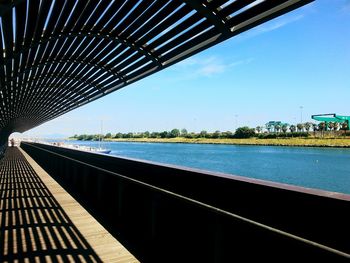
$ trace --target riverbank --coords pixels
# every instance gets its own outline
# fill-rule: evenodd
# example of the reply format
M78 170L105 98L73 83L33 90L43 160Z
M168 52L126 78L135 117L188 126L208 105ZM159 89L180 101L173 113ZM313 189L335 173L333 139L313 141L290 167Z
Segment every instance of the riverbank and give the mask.
M287 138L265 139L252 138L244 139L218 139L196 138L186 138L179 137L175 138L134 138L112 139L105 139L105 141L126 142L133 142L156 143L185 143L208 144L220 144L243 145L261 145L268 146L266 145L277 146L289 146L312 147L335 147L350 148L350 138Z

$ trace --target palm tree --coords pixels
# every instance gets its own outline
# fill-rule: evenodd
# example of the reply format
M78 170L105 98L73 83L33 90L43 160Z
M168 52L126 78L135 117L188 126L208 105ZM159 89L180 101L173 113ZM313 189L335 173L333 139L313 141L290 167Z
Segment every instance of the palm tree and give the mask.
M322 122L318 124L318 127L321 132L322 136L323 136L324 133L322 132L325 130L326 126L325 122Z
M307 121L304 125L305 129L307 132L308 134L309 132L309 131L312 125L312 123L308 122Z
M318 129L318 125L316 123L312 123L312 127L314 134L314 136L316 136L316 132Z
M266 125L266 128L269 134L271 131L271 125Z
M281 126L277 124L277 126L276 124L274 128L277 133L280 131L281 127Z
M344 135L346 135L346 130L348 130L348 123L347 122L343 122L341 125L341 129L344 130Z
M291 125L289 128L292 133L294 133L296 130L296 126L295 125Z
M334 122L329 122L328 125L329 130L332 131L334 128Z
M286 133L288 129L288 126L285 124L283 124L281 128L284 134L285 133Z
M334 131L334 135L336 135L336 131L337 131L339 127L339 123L338 122L334 122L334 126L333 131Z
M303 129L304 127L304 125L302 123L298 123L300 124L297 124L297 128L300 133Z

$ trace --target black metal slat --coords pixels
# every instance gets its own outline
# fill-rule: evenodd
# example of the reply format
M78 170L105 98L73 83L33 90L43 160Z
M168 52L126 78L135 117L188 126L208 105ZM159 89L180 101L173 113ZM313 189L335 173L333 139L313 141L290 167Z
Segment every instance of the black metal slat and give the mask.
M53 83L57 84L55 85L61 88L60 92L55 92L55 90L50 90L49 88L46 92L48 98L48 103L49 103L53 101L55 102L53 104L57 103L57 100L54 100L54 96L57 95L62 96L60 97L65 98L66 89L64 87L64 81L68 80L66 79L68 78L61 78L57 79L54 75L59 75L59 72L63 72L64 64L60 63L57 63L53 68L53 72L55 73L50 73L47 69L46 73L43 77L43 82L45 86L50 86L52 82Z
M156 0L151 0L147 1L141 1L141 2L137 7L133 9L131 13L129 13L126 17L113 31L118 33L116 34L122 34L123 31L127 29L126 28L133 24L139 17L144 12L146 11L149 6L152 6L155 1Z
M82 94L81 90L75 90L74 87L79 85L83 83L85 86L90 87L94 87L94 84L89 81L80 79L77 77L72 76L70 77L65 76L65 74L55 74L50 76L46 76L48 82L61 82L54 85L54 86L62 88L60 89L52 89L57 91L53 92L49 97L49 99L44 99L42 103L40 104L45 107L43 108L54 107L56 111L60 109L56 107L54 106L56 105L61 105L64 101L68 99L69 100L72 95L72 94L76 94L78 97ZM72 80L74 84L70 84L70 89L68 89L66 85L63 83L66 82L71 83ZM54 102L56 103L52 104L52 100L56 101Z
M66 58L70 58L75 50L76 45L79 44L79 41L72 37L68 37L64 38L59 38L63 40L64 40L64 45L63 43L60 49L61 50L59 53L58 52L54 58L56 60Z
M13 35L12 16L12 10L11 12L7 12L2 18L3 34L4 38L5 50L5 62L6 74L5 85L7 85L6 89L3 90L3 95L5 99L5 102L7 114L7 119L11 119L10 115L14 108L14 103L11 99L13 91L13 87L10 81L9 82L12 71L12 63L11 58L13 53L14 43Z
M37 70L35 69L28 72L27 71L26 77L27 75L29 76L25 78L25 85L27 85L26 91L23 102L22 103L24 109L29 108L27 107L31 104L29 102L34 94L35 94L35 88L30 85L32 81L31 81L34 77L35 73Z
M165 33L155 40L148 44L148 48L154 49L159 46L168 41L177 35L180 34L190 26L200 21L203 18L197 13L195 13L183 21L175 27ZM177 18L182 19L182 16Z
M42 39L47 39L49 36L54 34L55 26L58 22L58 19L61 12L63 11L63 6L64 8L65 1L61 0L62 1L55 1L54 5L51 11L51 15L46 26L45 30L44 30ZM71 1L69 1L73 3L75 2Z
M59 103L65 99L67 99L66 98L65 94L73 92L74 92L78 94L82 93L78 91L74 91L75 86L66 86L65 83L71 79L77 80L77 81L81 82L88 83L88 86L97 88L98 90L98 85L95 84L93 79L87 78L82 78L82 77L88 70L89 69L84 69L86 70L80 72L79 75L73 76L71 74L67 74L64 69L64 68L60 67L62 68L57 69L57 67L55 71L60 73L50 74L52 78L57 78L58 75L62 79L62 83L61 83L64 94L61 93L53 94L52 100L53 99L58 103ZM91 75L99 70L93 69L89 74ZM62 66L62 64L58 65Z
M28 47L27 48L31 45L33 36L35 30L36 22L38 16L39 8L39 1L30 1L28 7L28 16L26 26L26 34L24 40L24 47Z
M40 9L38 15L37 21L35 28L33 39L33 42L38 42L42 36L44 31L44 26L47 19L52 2L52 0L42 0L40 5Z
M112 4L101 19L99 21L93 29L94 33L96 31L98 32L102 30L117 12L121 7L123 5L124 1L114 1Z
M99 57L102 57L104 52L108 52L109 49L110 51L113 49L114 45L110 45L112 44L110 40L106 39L100 39L99 45L100 47L95 49L95 50L91 52L90 57L90 61L95 64L99 62Z
M10 60L13 55L14 45L13 31L12 10L10 11L12 12L7 12L6 14L2 16L2 23L4 40L6 56L7 60Z
M90 0L89 1L83 0L77 0L77 4L74 9L68 10L64 10L69 13L69 15L66 20L67 22L62 31L68 33L66 32L71 32L75 24L79 18L81 14L81 11L85 9L85 7L92 1Z
M232 33L231 37L247 30L276 17L282 15L287 12L293 10L303 4L299 2L292 3L288 6L283 8L280 10L276 10L272 13L268 14L244 26L239 29L235 27L241 23L245 23L248 19L252 19L262 13L268 12L270 8L274 8L279 6L280 4L287 3L289 0L280 0L276 1L263 2L244 11L232 17L228 21L228 25L232 28L234 28L234 32Z
M223 17L226 17L236 12L252 3L256 1L257 0L239 0L235 1L226 6L217 13Z
M25 23L26 19L26 15L22 15L26 13L27 3L28 2L24 1L15 7L16 23L16 37L15 50L16 56L14 56L13 71L13 75L14 77L18 75L19 69L20 58L18 54L20 54L21 51L24 38ZM16 89L17 94L21 93L20 88L21 87L17 81L16 83L17 86ZM14 102L17 106L18 102L18 95L17 95Z
M129 75L130 73L131 72L143 66L146 66L148 62L146 58L143 58L141 59L135 63L131 65L130 65L123 70L123 74L125 75ZM158 66L152 62L152 66Z
M6 70L5 81L6 89L2 89L3 97L4 95L5 106L4 110L6 111L6 119L11 119L11 115L10 115L14 108L14 105L12 100L11 99L13 88L11 82L9 81L12 71L12 63L11 58L13 53L14 43L13 35L12 14L12 10L3 15L2 20L2 24L5 49L4 51L5 53L5 65L4 65Z
M143 55L131 49L128 49L128 50L118 57L119 58L117 61L113 61L113 63L109 64L114 68L112 69L118 72L121 71L128 65L129 65L141 57ZM122 72L121 72L122 74L124 73Z
M201 33L206 30L212 26L207 20L204 20L198 24L185 33L180 32L176 32L180 34L179 36L176 36L167 43L159 48L156 49L154 53L158 56L162 56L164 53L169 51L184 43L185 43L191 39L195 36ZM187 46L190 48L190 45Z
M94 12L89 19L89 20L84 26L82 29L83 32L88 32L93 31L92 29L95 24L105 11L108 6L111 2L110 0L100 0L98 5Z
M93 38L91 38L90 41L89 47L84 50L80 55L83 61L89 61L91 60L90 55L91 52L96 51L98 51L97 52L103 48L104 47L100 45L101 39Z
M145 9L144 6L139 6L141 10L140 9L137 13L135 17L133 17L129 16L128 19L124 20L124 21L127 26L123 31L120 36L123 38L129 38L133 35L134 40L135 38L135 31L136 33L137 31L138 35L143 35L148 32L148 30L152 28L153 27L145 27L145 24L149 23L150 18L162 8L164 3L162 3L158 1L154 1L148 5L147 5Z
M88 0L86 4L83 9L79 10L79 16L76 20L72 29L73 32L80 32L82 28L86 22L90 15L91 15L95 8L98 3L98 1Z
M110 20L108 24L100 31L103 33L108 34L113 31L114 27L117 26L120 21L125 18L125 17L130 11L138 1L139 0L128 0L118 11ZM117 34L119 33L121 32L117 32Z
M181 6L181 2L175 1L170 1L163 9L148 21L139 27L141 28L136 31L132 33L130 39L136 42L143 44L157 35L167 28L174 22L171 21L177 21L178 17L182 17L189 13L192 10L187 6L183 5L176 13L177 18L173 19L170 18L176 16L172 13ZM154 8L158 7L157 3L154 7ZM152 13L153 9L149 9ZM162 4L159 0L158 3ZM162 23L159 22L162 21Z
M211 1L203 0L188 1L170 0L157 0L147 1L135 0L121 1L65 0L59 1L45 0L41 1L31 0L29 1L18 1L5 5L7 11L0 12L5 43L6 49L5 59L0 55L0 87L3 97L0 101L0 130L8 125L7 129L26 129L60 115L68 111L158 71L241 32L311 1L269 0L250 6L253 0L238 0L234 1L224 0ZM14 4L16 19L12 21L12 8ZM12 23L16 24L14 40ZM0 36L0 47L2 41Z
M0 37L0 92L1 91L5 89L5 76L4 65L3 52L3 48L2 37ZM2 28L0 26L0 36L4 33L2 33ZM0 103L2 99L0 95ZM2 119L1 117L0 120ZM0 105L2 105L1 103Z
M15 52L20 52L22 47L22 43L24 38L24 32L25 28L26 16L27 3L28 2L24 1L15 7L16 12L16 39Z
M210 1L206 3L211 9L218 9L223 5L228 2L226 1L228 0L216 0L214 1ZM238 1L240 0L235 0ZM252 0L254 1L256 0Z
M65 0L63 7L56 4L52 13L52 17L54 14L56 19L53 29L51 36L52 35L56 36L62 32L65 24L66 23L73 8L75 3L75 1L67 0ZM63 1L58 1L61 2Z

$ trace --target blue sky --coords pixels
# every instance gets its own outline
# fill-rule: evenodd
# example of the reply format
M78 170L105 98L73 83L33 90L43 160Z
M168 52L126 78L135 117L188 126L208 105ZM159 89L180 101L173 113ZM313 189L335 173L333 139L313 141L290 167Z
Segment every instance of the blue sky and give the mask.
M102 119L104 133L152 131L161 131L176 128L192 131L208 130L234 131L237 126L247 125L251 127L262 125L270 120L279 120L290 123L299 123L302 115L303 122L310 121L311 114L326 113L336 113L342 115L350 115L349 101L350 97L350 0L318 0L313 3L271 21L222 43L175 65L55 119L25 133L25 136L43 137L54 134L68 135L99 132Z

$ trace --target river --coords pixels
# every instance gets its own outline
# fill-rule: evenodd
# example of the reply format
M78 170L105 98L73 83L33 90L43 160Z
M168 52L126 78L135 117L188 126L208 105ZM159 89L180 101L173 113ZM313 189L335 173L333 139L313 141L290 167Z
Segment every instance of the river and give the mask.
M172 164L237 175L271 181L307 187L350 194L350 149L336 148L285 147L275 146L250 146L228 145L200 144L147 143L125 142L104 142L103 146L112 150L111 155L128 157L153 161L168 164ZM95 142L70 141L72 143L97 147L99 143Z

